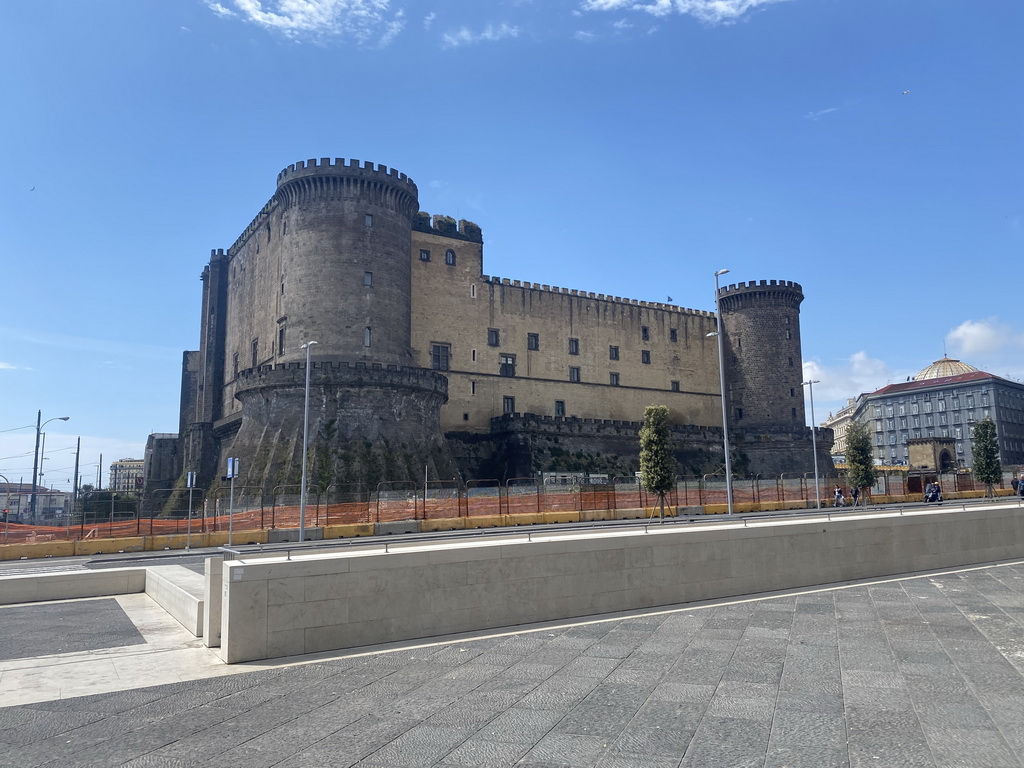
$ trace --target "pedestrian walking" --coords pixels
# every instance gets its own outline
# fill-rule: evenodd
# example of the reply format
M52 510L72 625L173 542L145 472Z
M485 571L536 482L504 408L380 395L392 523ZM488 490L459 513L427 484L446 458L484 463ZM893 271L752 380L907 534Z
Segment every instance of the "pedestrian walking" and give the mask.
M859 488L854 487L851 492L851 496L853 501L853 507L859 506L858 505L860 494Z
M834 490L834 507L845 507L845 500L841 488L837 485Z

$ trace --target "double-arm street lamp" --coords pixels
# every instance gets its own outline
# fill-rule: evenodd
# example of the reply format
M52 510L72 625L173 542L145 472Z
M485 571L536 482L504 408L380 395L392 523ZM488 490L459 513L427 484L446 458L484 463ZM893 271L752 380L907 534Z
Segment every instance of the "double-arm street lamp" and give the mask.
M37 482L39 465L39 455L40 439L43 426L55 420L68 421L70 417L66 416L62 417L55 417L43 422L41 420L41 410L37 412L36 434L32 486L32 490L30 506L31 519L35 522Z
M733 515L733 497L730 450L729 441L724 365L723 336L723 328L721 315L719 294L720 290L718 277L729 272L729 269L720 269L715 272L716 331L713 335L717 336L717 344L719 364L723 433L728 514Z
M305 513L307 489L307 464L308 442L309 403L310 391L310 358L312 346L319 342L310 340L300 347L306 351L306 363L304 397L304 414L302 442L303 440L301 470L300 503L300 515L298 541L303 542L305 538Z
M816 425L814 413L813 388L814 384L820 383L820 380L809 380L802 383L809 388L809 394L811 411L812 449L813 453L816 501L816 509L821 510L819 482L819 475L816 446Z

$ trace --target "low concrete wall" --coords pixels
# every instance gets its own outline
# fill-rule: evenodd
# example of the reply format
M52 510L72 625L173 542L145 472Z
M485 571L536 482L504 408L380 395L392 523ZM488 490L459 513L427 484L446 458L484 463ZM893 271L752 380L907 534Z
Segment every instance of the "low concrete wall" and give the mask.
M102 570L10 576L0 580L0 604L25 603L64 599L109 596L144 592L146 588L146 568L116 568Z
M390 552L347 552L294 559L268 558L224 562L221 655L229 663L345 648L452 633L680 603L1024 557L1024 517L1016 506L952 512L940 509L880 517L847 514L835 519L763 520L719 526L660 527L599 534L538 534L473 544L390 547Z
M223 594L222 584L223 580L223 560L217 556L205 559L204 582L205 608L203 622L203 644L208 647L219 647L221 638L221 617Z
M168 566L151 566L147 568L145 593L195 636L202 636L204 629L204 603L205 582L203 576L182 566L172 565Z

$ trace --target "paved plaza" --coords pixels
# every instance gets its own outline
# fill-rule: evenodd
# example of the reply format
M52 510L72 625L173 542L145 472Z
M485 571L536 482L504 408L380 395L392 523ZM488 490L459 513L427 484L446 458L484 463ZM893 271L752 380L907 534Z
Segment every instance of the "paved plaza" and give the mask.
M94 607L110 628L107 642L93 622L82 631L83 648L68 657L39 627L58 632L77 612L67 602L0 608L1 697L9 686L6 677L27 668L24 632L33 632L46 658L29 660L41 674L63 679L62 697L9 706L0 698L0 766L244 767L283 766L492 766L650 768L713 766L763 768L1024 766L1024 563L1018 562L626 615L404 647L377 652L227 667L205 659L211 677L140 688L131 674L157 676L175 652L166 645L145 656L133 623L123 621L113 600ZM81 654L140 655L135 674L115 665L106 693L68 698Z

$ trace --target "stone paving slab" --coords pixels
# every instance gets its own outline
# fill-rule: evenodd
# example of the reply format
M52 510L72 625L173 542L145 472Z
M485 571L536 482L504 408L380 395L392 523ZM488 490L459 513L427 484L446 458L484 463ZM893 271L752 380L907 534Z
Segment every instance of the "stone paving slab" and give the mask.
M580 768L739 768L1024 767L1024 562L720 603L584 623L319 660L132 690L0 707L0 766L118 766L140 768L354 766Z

